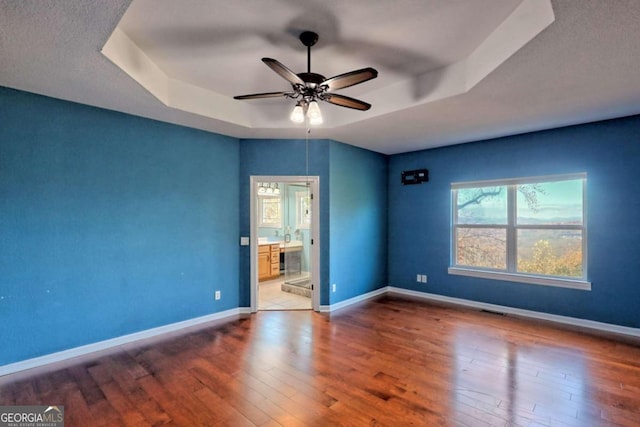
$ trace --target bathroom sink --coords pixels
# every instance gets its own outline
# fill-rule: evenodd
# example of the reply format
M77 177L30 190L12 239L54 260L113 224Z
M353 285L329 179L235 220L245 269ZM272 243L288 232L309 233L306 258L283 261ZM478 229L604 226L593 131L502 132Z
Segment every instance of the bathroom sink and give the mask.
M303 246L303 242L298 240L293 240L289 242L282 242L280 243L281 247L289 248L292 247L298 247Z

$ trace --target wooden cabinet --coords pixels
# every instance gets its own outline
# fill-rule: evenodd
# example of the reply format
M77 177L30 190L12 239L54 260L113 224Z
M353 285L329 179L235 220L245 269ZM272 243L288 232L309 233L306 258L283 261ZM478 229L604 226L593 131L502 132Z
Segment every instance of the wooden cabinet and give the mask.
M266 244L264 245L259 245L258 256L258 271L259 281L267 280L278 277L280 274L280 244Z
M258 271L259 281L265 280L270 277L271 273L270 268L270 245L260 245L258 255Z
M271 274L271 278L277 278L280 274L280 244L271 244L270 247L270 255L271 253L270 260L271 264L270 266Z

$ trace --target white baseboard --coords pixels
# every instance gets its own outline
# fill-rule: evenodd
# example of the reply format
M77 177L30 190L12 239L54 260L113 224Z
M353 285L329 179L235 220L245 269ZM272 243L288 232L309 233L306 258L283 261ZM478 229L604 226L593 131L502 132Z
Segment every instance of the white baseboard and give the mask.
M251 313L251 308L241 307L186 320L142 331L82 346L38 357L0 366L0 377L6 375L62 361L126 344L148 338L154 337L209 322L220 320L234 316Z
M443 302L486 310L516 315L524 317L532 318L594 330L640 338L640 329L595 321L552 314L486 303L422 292L403 289L391 286L385 288L389 293L410 296L427 300Z
M244 315L248 314L252 314L253 313L251 307L239 307L238 310L239 310L239 314Z
M409 296L422 299L511 314L594 330L640 338L640 329L594 321L533 311L457 298L387 286L331 305L320 305L320 312L332 312L369 299L388 293ZM0 367L0 377L22 371L112 348L144 339L154 337L205 323L240 315L251 314L251 307L240 307L139 332L107 340L1 366Z
M330 305L321 305L319 309L320 312L330 312L364 301L387 293L389 287L384 287L367 293Z

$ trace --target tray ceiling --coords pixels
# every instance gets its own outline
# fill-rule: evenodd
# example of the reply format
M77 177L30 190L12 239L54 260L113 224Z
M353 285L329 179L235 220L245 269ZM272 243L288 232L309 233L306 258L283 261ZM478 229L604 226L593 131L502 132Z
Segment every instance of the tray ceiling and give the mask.
M287 83L259 60L263 57L273 57L298 73L306 68L306 52L297 37L302 30L318 31L321 39L312 50L312 70L328 77L371 65L379 71L379 78L338 92L373 104L372 109L364 113L321 103L325 124L311 131L314 138L329 138L388 154L459 143L570 124L640 113L640 80L635 77L639 68L640 2L627 0L613 2L558 0L445 0L313 1L269 0L207 1L133 0L90 1L82 0L0 2L0 61L0 85L243 138L303 138L305 129L287 120L293 103L285 98L237 102L232 95L290 89Z

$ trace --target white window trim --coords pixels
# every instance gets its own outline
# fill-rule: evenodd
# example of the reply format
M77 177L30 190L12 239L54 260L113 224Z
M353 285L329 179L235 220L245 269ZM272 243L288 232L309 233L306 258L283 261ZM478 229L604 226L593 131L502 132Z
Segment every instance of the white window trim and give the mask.
M486 270L476 269L468 267L457 266L448 268L448 273L452 275L458 275L463 276L514 282L567 288L591 291L591 282L578 279L566 279L550 276L540 276L499 271Z
M451 183L451 191L463 188L469 188L493 186L507 186L508 204L508 224L493 224L489 225L479 224L462 224L463 228L504 228L512 231L507 233L507 270L484 269L477 267L455 265L456 255L456 220L457 212L451 200L452 217L451 236L451 265L448 269L448 274L489 279L584 290L591 290L591 282L586 280L587 268L587 227L586 204L586 173L572 174L482 181ZM582 231L583 278L571 278L519 273L515 272L515 260L516 254L515 243L515 235L518 229L558 229L562 230L573 229ZM516 210L516 205L513 200L515 190L508 187L522 184L550 182L583 179L583 209L582 216L583 222L582 226L570 225L517 225L515 220Z

